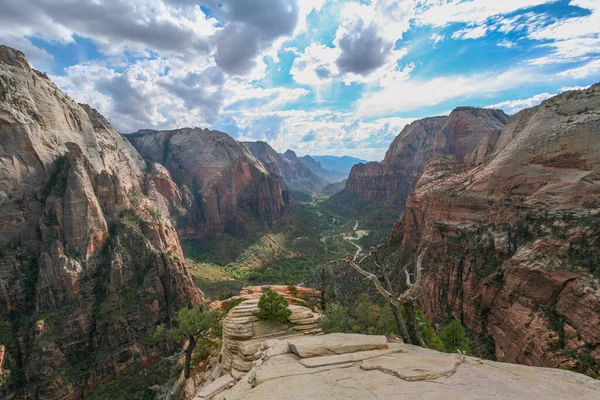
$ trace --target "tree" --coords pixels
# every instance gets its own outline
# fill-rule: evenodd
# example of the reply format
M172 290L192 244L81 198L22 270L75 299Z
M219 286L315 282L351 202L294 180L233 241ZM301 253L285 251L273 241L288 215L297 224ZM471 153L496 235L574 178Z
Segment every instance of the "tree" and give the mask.
M176 320L177 326L170 331L170 337L177 342L187 340L187 347L183 350L184 358L184 377L189 379L192 355L194 350L199 342L203 344L212 344L212 340L221 336L220 322L221 314L217 312L205 313L201 310L197 308L183 308L177 313Z
M470 353L470 349L468 345L468 339L465 328L456 320L454 320L449 324L443 328L439 336L447 352L456 352L458 351L466 353Z
M326 310L323 317L320 322L320 326L324 333L343 333L347 331L350 324L350 317L348 308L336 303L334 303Z
M414 271L415 279L412 283L408 269L412 263L407 263L401 266L390 257L384 259L377 247L372 247L370 253L358 260L360 249L352 259L348 258L344 261L362 275L372 282L377 290L392 307L398 330L404 342L425 347L425 343L421 335L419 320L417 314L416 299L420 285L422 260L425 253L425 249L418 255ZM398 294L399 285L393 285L393 274L403 270L406 276L405 289L402 293ZM403 306L406 314L406 321L402 313ZM374 272L368 272L368 268Z
M269 288L262 295L258 304L259 310L258 317L264 319L277 322L285 322L292 313L288 308L288 302L281 295Z

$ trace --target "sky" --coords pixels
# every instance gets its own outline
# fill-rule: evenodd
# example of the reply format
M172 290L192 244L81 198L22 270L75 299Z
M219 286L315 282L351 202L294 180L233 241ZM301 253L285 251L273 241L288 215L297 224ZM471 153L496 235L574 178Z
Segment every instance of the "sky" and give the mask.
M240 140L264 140L281 153L290 147L299 154L356 156L369 160L381 160L391 141L407 124L419 118L447 114L457 106L499 107L511 115L565 90L580 89L600 81L600 0L159 0L2 0L0 15L0 43L22 50L34 68L47 72L56 84L76 100L94 106L123 134L143 129L208 128L223 131Z

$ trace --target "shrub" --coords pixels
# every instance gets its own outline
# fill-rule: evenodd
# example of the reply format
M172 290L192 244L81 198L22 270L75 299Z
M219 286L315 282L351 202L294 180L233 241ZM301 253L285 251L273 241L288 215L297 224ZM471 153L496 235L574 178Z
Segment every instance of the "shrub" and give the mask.
M298 290L296 286L291 285L287 287L288 290L293 296L297 296L298 294Z
M349 309L343 306L336 303L328 306L324 315L320 322L320 326L324 333L343 333L349 331L350 320Z
M278 322L285 322L292 313L288 308L288 302L280 295L271 289L269 287L262 295L258 303L259 311L258 316L263 319Z
M465 328L456 320L454 320L445 327L444 327L439 336L447 352L456 352L459 350L468 354L470 354L470 349L468 345L468 339Z

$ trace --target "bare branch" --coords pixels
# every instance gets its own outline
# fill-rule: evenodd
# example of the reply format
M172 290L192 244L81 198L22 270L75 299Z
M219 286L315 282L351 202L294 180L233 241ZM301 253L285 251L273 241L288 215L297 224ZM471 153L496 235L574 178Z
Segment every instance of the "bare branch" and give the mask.
M405 269L407 280L407 290L399 296L395 296L384 287L377 276L363 269L353 259L348 258L344 261L351 266L356 271L373 283L379 293L391 304L398 307L412 301L416 298L420 286L422 266L422 259L427 249L423 249L417 259L415 270L415 281L412 285L410 282L410 276L407 270ZM374 260L373 249L368 256L373 257L373 263L379 268L383 268Z

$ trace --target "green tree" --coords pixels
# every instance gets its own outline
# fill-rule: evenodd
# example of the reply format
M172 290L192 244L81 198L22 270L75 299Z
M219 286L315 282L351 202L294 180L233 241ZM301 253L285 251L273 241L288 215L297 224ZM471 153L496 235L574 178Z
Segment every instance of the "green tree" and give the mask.
M288 308L288 303L281 295L269 288L262 295L258 304L259 310L258 317L264 319L277 322L285 322L292 313Z
M471 351L468 345L468 339L465 328L456 320L454 320L449 324L443 328L439 336L447 352L456 352L459 350L468 354L470 354Z
M221 314L217 312L205 313L201 310L196 308L183 308L177 313L176 320L177 326L170 331L170 337L174 340L179 342L187 340L188 344L183 351L185 357L184 362L184 375L186 379L189 378L192 355L194 350L199 342L204 346L212 344L213 339L220 337L221 333L221 329L220 322Z
M434 329L426 318L422 310L417 310L417 316L419 320L419 327L424 341L427 347L438 351L445 352L446 350L444 344Z
M336 303L334 303L328 307L324 313L324 315L320 322L320 326L324 333L343 333L349 330L350 321L349 308Z

